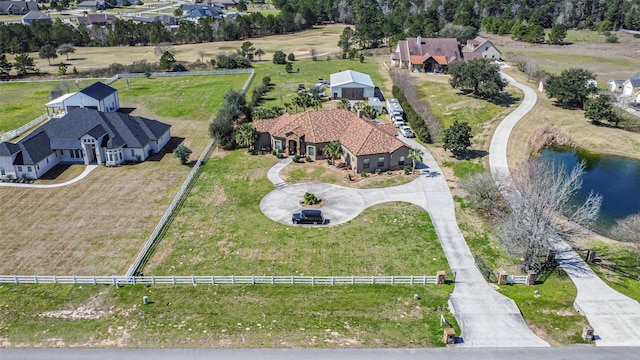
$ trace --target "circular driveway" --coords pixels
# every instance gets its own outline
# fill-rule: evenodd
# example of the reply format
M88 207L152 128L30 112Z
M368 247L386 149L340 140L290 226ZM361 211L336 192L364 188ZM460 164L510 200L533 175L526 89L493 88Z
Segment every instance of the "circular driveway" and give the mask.
M330 184L322 183L298 183L300 184L287 185L276 189L267 194L260 202L260 209L265 215L275 221L289 225L293 225L291 220L292 214L304 209L299 203L303 198L306 192L312 193L324 202L324 206L318 208L323 212L325 219L325 225L334 225L344 223L354 218L365 209L365 203L360 193L356 189L352 189ZM303 225L312 227L315 225Z

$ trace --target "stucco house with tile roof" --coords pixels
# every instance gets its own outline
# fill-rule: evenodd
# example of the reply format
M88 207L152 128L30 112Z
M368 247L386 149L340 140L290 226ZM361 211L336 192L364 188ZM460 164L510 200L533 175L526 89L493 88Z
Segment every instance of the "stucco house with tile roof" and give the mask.
M417 37L399 41L396 47L396 51L391 55L392 64L401 68L409 69L413 71L426 72L440 72L446 70L449 65L464 59L456 38L427 38Z
M465 60L469 60L474 56L470 54L481 54L478 58L482 58L490 60L499 60L501 57L501 52L493 45L489 39L479 36L475 38L468 41L463 50L463 55Z
M101 164L108 166L117 166L129 161L139 162L160 151L170 139L170 125L149 119L116 112L104 112L87 108L77 108L60 118L53 118L16 143L6 142L0 143L0 179L15 179L24 177L35 180L60 163Z
M295 114L286 114L274 119L255 120L253 124L259 134L256 148L281 150L287 155L298 155L302 157L308 156L314 160L326 159L323 153L323 148L332 141L339 141L343 149L343 160L352 168L355 173L366 172L375 172L377 168L383 171L411 165L411 160L407 158L410 148L397 138L397 130L393 124L377 124L368 119L348 110L339 109L337 110L311 111Z

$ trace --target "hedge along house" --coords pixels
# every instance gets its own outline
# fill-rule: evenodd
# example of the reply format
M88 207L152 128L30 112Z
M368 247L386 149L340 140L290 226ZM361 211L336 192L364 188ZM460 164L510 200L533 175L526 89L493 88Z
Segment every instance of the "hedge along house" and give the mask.
M139 162L160 151L170 139L170 125L148 119L115 112L108 113L86 108L72 109L66 116L52 119L16 143L0 142L0 179L15 179L25 177L31 179L37 179L59 163L102 164L109 166L117 166L129 161Z
M332 99L336 100L343 98L351 100L363 100L375 96L375 87L370 75L350 70L335 73L330 75L330 91Z
M375 124L370 120L348 110L338 109L339 110L312 111L296 114L286 114L274 119L255 120L253 124L258 132L257 148L281 150L288 156L295 155L303 157L309 156L313 160L327 159L322 150L326 145L334 141L339 141L343 149L342 159L352 168L355 173L382 171L400 168L412 164L408 156L410 148L396 137L397 131L393 124Z
M116 112L120 107L117 90L101 82L97 82L77 92L65 94L51 101L45 105L49 114L49 109L53 109L53 114L61 112L67 114L71 110L75 108L86 108L98 110L102 112Z

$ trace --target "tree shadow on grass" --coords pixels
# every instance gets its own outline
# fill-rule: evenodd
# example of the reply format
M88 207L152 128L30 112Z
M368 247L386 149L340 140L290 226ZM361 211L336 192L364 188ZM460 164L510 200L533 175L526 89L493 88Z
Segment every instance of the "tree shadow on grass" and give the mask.
M492 103L499 106L504 107L509 107L517 102L518 100L517 98L510 94L505 92L501 92L491 98L485 99Z
M179 144L180 144L186 139L179 137L173 137L173 135L164 147L163 147L161 151L152 155L148 157L146 161L152 161L157 162L163 159L165 155L169 154L173 154L173 152Z

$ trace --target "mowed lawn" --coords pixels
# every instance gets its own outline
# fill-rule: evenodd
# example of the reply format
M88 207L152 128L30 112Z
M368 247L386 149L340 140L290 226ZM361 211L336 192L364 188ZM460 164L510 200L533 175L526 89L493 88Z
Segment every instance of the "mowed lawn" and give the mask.
M366 285L358 286L154 286L127 286L117 289L111 286L25 285L5 285L0 285L0 344L5 347L108 347L169 348L279 348L326 347L330 348L361 347L441 347L442 328L439 323L441 314L455 324L453 316L447 310L448 296L454 285L400 286ZM148 296L150 305L142 305L142 296ZM413 300L413 294L419 294L420 300Z
M142 164L112 168L99 167L84 180L68 186L52 189L31 189L0 187L0 194L6 206L5 215L0 220L3 245L0 249L0 274L108 275L124 273L163 214L191 168L180 164L170 151L182 140L194 151L192 161L199 156L208 140L208 115L202 112L213 112L222 101L223 90L230 86L242 86L248 75L233 75L192 77L186 82L183 78L139 80L130 81L131 90L127 90L126 83L121 80L111 84L119 90L121 107L136 107L134 114L170 123L173 140L164 148L168 152ZM153 94L166 94L163 102L156 102ZM155 116L156 111L176 116ZM203 108L194 108L198 102L207 103ZM143 94L138 87L145 87L150 95Z
M209 159L201 176L160 244L145 273L157 275L186 275L197 274L230 275L434 275L439 270L449 269L428 214L416 206L400 203L389 203L369 208L349 223L330 227L308 228L280 224L266 217L259 208L261 198L275 188L266 178L266 171L278 161L271 155L249 156L244 149L232 152L217 154Z
M0 82L0 134L19 127L33 120L46 112L45 104L50 101L48 97L51 91L57 89L63 89L64 93L77 91L101 79L90 79L88 80L80 80L29 82Z

